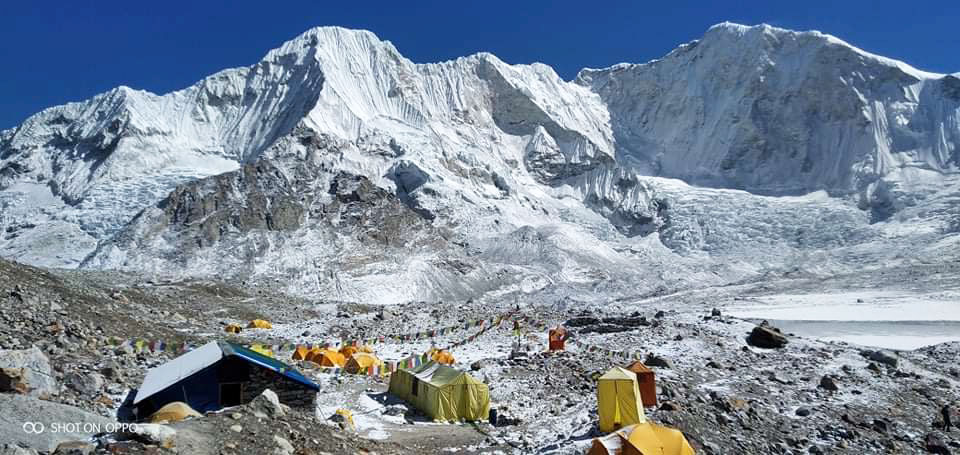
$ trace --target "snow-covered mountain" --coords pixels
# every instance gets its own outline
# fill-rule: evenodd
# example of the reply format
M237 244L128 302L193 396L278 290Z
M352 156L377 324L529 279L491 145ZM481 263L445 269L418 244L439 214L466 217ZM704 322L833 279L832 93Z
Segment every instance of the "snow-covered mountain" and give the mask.
M275 49L252 67L224 70L183 90L160 96L122 87L87 101L47 109L0 135L0 254L40 265L124 269L171 276L217 276L276 283L293 293L375 302L470 297L512 290L625 294L690 283L722 283L770 273L831 273L880 261L956 251L960 186L960 78L919 71L905 64L869 54L826 34L724 23L710 28L702 39L681 46L658 61L582 71L574 81L563 81L548 65L509 65L486 53L441 63L415 64L370 32L327 27L313 29Z

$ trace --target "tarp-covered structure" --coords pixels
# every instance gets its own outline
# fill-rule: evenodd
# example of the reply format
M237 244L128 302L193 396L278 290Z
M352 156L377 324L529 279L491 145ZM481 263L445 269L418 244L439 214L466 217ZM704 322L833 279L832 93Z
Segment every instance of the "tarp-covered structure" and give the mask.
M603 432L609 432L633 424L644 423L646 419L641 402L641 396L638 386L636 375L632 372L620 367L613 367L598 379L597 392L599 423L599 429Z
M178 401L201 413L218 410L224 407L247 403L261 393L264 387L276 390L302 390L304 395L315 394L320 388L292 367L280 361L235 344L219 341L211 341L149 371L132 402L137 417L144 418L153 414L167 404Z
M470 421L487 420L489 416L489 390L487 385L463 371L432 361L411 369L400 369L392 374L389 387L390 393L410 403L436 421Z
M587 455L694 455L694 450L680 431L649 422L625 427L608 435L594 439Z

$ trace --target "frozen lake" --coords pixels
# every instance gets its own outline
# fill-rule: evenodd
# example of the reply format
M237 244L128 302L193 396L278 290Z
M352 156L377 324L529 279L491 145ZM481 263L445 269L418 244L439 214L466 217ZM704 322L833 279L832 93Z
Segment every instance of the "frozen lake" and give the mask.
M802 336L831 341L841 341L859 345L901 350L910 350L930 345L951 341L960 341L960 296L955 291L920 295L886 291L882 292L862 292L767 296L750 300L743 305L727 309L727 313L736 317L759 320L764 319L786 332Z

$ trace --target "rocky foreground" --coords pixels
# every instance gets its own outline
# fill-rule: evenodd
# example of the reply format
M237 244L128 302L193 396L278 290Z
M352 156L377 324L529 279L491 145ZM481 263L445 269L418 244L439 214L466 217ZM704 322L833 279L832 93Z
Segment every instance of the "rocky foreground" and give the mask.
M960 453L960 430L940 431L942 405L960 400L960 343L945 344L908 352L891 352L805 339L724 315L724 307L781 287L819 286L801 279L779 284L767 282L647 296L600 304L573 302L558 304L511 296L494 301L417 303L382 308L353 304L306 302L235 284L207 282L155 283L127 275L45 271L0 260L0 445L2 454L69 453L299 453L582 453L596 435L595 377L613 365L623 365L627 359L585 349L585 344L615 351L640 351L657 374L659 407L646 410L652 420L681 429L700 454L743 453ZM247 405L172 424L96 433L79 431L27 435L22 424L29 421L82 421L108 428L128 390L138 387L146 371L172 357L168 352L149 353L110 344L110 337L156 339L200 343L225 336L222 325L261 317L274 321L274 330L244 330L239 341L316 342L345 337L409 333L518 310L523 314L552 323L566 323L577 343L561 354L544 354L545 334L525 326L519 348L511 326L493 329L453 351L460 366L491 385L491 398L500 418L493 424L434 425L386 393L385 379L331 374L301 363L302 370L321 385L317 413L305 414L289 409L264 396ZM375 345L379 356L394 360L429 348L431 341ZM470 329L433 340L439 346L449 345L476 332ZM353 411L355 425L329 419L338 407ZM863 288L877 285L862 277Z

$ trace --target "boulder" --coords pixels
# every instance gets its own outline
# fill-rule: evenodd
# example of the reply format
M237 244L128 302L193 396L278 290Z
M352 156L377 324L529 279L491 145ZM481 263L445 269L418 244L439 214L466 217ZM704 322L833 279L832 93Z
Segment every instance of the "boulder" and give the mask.
M96 449L95 445L87 441L70 441L68 442L60 443L54 451L52 455L90 455L94 453Z
M31 449L23 448L16 445L2 444L4 445L0 445L0 455L38 455L38 451Z
M821 379L819 383L819 388L832 392L840 390L834 377L824 375Z
M946 455L950 455L950 451L948 447L940 437L935 434L931 433L926 435L924 442L927 452L937 454Z
M895 354L888 351L879 350L875 351L869 350L861 351L861 355L872 361L886 365L892 368L897 368L898 364L898 359Z
M52 452L61 443L87 439L94 434L104 431L114 420L67 405L41 400L30 396L9 394L0 394L0 431L0 441L45 452ZM76 423L81 421L82 425L64 425L64 423ZM25 431L28 422L36 425L30 425L30 432Z
M160 424L154 424L149 423L130 426L126 435L130 436L145 443L159 446L163 448L172 448L175 446L176 430L168 426Z
M771 326L762 325L754 327L747 339L748 344L756 347L768 349L776 349L785 347L788 342L787 338L782 334L777 331Z
M0 393L10 393L27 394L30 390L28 375L30 374L28 369L21 368L0 368Z
M265 389L262 393L251 401L247 406L256 414L262 413L270 417L281 417L287 414L289 407L281 403L276 393L269 389Z
M86 373L74 372L66 375L64 379L65 384L72 389L80 394L87 396L92 396L97 394L103 389L105 382L103 375L96 373Z
M643 363L649 367L653 367L670 368L671 366L670 362L665 358L657 355L653 353L648 353Z
M280 455L292 455L295 451L295 449L290 442L286 439L276 435L274 435L274 441L277 447L273 453Z
M0 392L6 392L25 393L35 397L45 397L55 395L58 391L58 386L48 358L36 346L29 349L17 350L0 350L0 379Z

